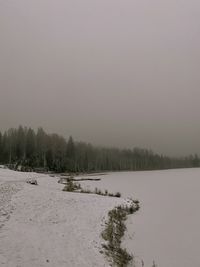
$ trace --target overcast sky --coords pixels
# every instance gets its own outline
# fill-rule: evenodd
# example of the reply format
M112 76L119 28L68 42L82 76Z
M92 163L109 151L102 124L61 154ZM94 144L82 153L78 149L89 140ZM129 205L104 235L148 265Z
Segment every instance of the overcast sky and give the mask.
M200 0L61 0L0 0L0 129L4 130L10 127L16 127L20 124L36 128L41 125L49 132L56 132L67 137L71 134L77 140L82 140L96 144L131 148L135 146L150 148L157 152L172 155L179 155L200 152Z

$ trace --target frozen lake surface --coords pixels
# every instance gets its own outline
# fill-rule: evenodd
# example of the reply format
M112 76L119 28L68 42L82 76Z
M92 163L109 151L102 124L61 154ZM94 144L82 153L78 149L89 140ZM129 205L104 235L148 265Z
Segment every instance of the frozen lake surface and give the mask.
M146 266L151 267L154 259L158 267L200 267L200 200L200 168L195 169L185 169L158 171L134 172L123 172L111 173L101 177L101 181L97 182L83 182L89 187L97 187L103 189L107 189L111 192L121 191L123 197L131 197L139 199L141 204L141 208L139 212L128 219L128 234L129 238L126 239L126 245L131 252L139 259L143 259Z

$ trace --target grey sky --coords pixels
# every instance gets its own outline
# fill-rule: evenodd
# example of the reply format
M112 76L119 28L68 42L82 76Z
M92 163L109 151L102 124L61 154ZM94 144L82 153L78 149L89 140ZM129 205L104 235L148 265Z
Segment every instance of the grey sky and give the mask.
M200 0L83 0L0 0L0 129L4 130L10 127L16 127L20 124L35 127L42 126L49 132L57 132L66 136L73 135L75 139L87 141L98 144L122 147L129 147L138 146L150 148L156 151L172 155L176 155L200 152L200 4Z

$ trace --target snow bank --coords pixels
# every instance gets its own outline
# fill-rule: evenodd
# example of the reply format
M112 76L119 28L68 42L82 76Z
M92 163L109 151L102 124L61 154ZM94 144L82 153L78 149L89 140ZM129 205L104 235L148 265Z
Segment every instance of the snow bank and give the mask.
M4 225L0 230L0 266L15 267L55 266L83 267L98 266L96 267L108 266L108 263L103 254L100 253L102 240L100 236L104 226L105 217L110 209L117 205L122 204L123 200L121 199L85 194L62 192L63 185L57 183L57 178L39 174L14 172L9 170L0 169L0 191L1 195L0 202L1 210L6 210L6 220L4 220ZM37 178L38 186L30 185L25 182L27 178ZM0 219L5 215L0 213Z

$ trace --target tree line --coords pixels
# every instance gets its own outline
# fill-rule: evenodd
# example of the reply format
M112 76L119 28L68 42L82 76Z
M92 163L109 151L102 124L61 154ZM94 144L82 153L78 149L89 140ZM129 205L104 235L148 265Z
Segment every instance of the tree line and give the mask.
M16 129L12 128L2 133L0 131L0 163L11 167L15 169L31 170L35 170L38 168L42 168L49 171L60 172L86 172L109 171L124 171L151 170L190 167L200 167L200 158L196 155L191 155L187 157L175 158L161 155L154 153L150 150L138 148L128 149L124 149L100 147L94 146L90 144L82 142L75 142L71 136L68 140L57 134L47 134L41 127L36 131L30 128L20 126Z

